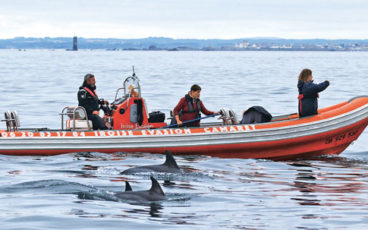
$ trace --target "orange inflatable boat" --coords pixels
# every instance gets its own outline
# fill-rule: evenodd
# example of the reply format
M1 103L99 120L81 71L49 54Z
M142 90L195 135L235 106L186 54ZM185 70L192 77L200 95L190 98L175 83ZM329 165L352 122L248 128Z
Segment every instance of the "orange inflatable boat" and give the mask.
M368 96L357 97L339 104L319 110L319 115L301 118L296 114L274 117L271 122L247 125L239 124L208 123L196 128L167 128L164 120L156 120L149 116L146 108L145 101L141 96L138 78L133 75L125 80L123 89L124 93L122 97L118 97L119 89L110 113L104 118L113 125L111 130L99 131L91 131L91 124L81 107L68 107L63 110L62 117L62 126L60 130L42 129L20 129L16 113L6 113L5 121L7 125L7 130L0 130L0 154L15 155L50 155L80 152L100 152L104 153L127 152L131 153L138 152L163 153L168 150L175 154L196 155L206 155L230 158L272 158L277 159L297 157L304 157L329 154L338 154L344 151L353 141L357 140L368 124ZM63 119L66 115L70 119ZM133 94L131 88L135 89Z

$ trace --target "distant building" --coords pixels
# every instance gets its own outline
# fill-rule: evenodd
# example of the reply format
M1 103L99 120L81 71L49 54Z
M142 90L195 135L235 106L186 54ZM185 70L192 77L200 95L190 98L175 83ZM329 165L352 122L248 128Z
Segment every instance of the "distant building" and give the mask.
M250 43L244 40L243 42L236 44L235 43L235 48L238 48L242 49L247 48L250 46Z
M78 50L78 45L77 36L74 36L73 39L73 49L71 50L76 51Z

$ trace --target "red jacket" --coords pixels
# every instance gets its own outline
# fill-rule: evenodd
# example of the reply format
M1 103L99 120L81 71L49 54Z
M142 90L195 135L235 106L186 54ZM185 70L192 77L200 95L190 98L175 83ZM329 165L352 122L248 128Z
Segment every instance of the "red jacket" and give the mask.
M180 111L181 112L181 116L179 118L182 122L195 119L198 118L197 114L199 115L200 112L208 116L214 114L214 112L207 110L200 99L199 98L200 111L198 111L197 106L197 100L192 98L187 94L185 97L181 98L181 99L174 109L174 116L179 115ZM189 107L188 100L192 100L192 101L194 112L189 113ZM186 126L199 126L201 121L197 121L197 122L188 123Z

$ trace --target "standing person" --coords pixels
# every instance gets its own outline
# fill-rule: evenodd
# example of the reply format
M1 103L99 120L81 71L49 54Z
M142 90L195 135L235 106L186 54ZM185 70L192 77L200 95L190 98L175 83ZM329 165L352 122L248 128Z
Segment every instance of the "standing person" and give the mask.
M200 99L201 88L199 85L193 84L189 92L182 98L181 99L174 109L174 113L176 124L181 125L182 125L182 122L191 120L196 119L201 117L201 112L205 114L206 115L212 115L215 113L214 112L207 110ZM196 122L192 122L185 124L185 126L190 127L199 127L200 125L200 121L194 121Z
M313 83L313 79L312 72L310 69L303 69L300 74L298 80L298 85L297 85L299 93L298 100L299 98L299 107L298 105L299 112L299 116L302 117L318 114L318 102L319 94L317 93L321 92L326 89L329 85L329 81L325 81L319 84L317 84Z
M79 105L80 106L84 107L87 113L88 119L92 121L94 131L95 130L103 130L107 129L107 128L103 119L99 116L99 112L100 108L99 105L108 103L108 102L98 98L98 96L95 90L96 90L96 83L95 76L92 74L86 74L84 77L84 81L81 87L79 87L78 95L78 99Z

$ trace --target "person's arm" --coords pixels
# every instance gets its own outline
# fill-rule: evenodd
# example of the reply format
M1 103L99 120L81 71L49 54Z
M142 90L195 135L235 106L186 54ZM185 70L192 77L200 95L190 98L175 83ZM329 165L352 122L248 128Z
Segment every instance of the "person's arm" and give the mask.
M182 109L183 111L184 106L185 98L186 97L182 98L179 102L175 107L173 111L175 119L176 119L178 125L180 125L183 123L180 121L179 114L179 113Z
M182 125L182 121L180 120L179 115L175 115L175 119L178 125Z
M329 85L330 84L329 81L325 80L327 81L325 81L319 84L316 84L316 88L314 89L318 92L317 93L324 91Z
M329 81L325 81L319 84L315 84L313 83L302 93L308 94L312 94L321 92L325 90L329 85Z
M215 114L214 113L214 112L207 110L205 106L203 105L202 101L200 101L201 111L203 113L208 116L211 115Z

